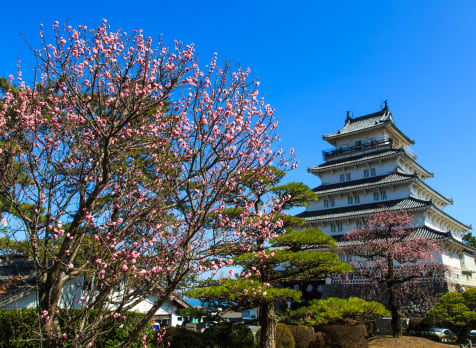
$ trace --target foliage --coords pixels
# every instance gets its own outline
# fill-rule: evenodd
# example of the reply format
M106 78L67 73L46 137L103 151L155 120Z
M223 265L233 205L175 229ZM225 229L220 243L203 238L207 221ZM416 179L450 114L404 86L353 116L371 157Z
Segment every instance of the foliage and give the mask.
M326 347L354 348L364 348L368 347L368 342L366 338L367 333L364 325L331 325L327 326L319 327L319 331L323 332Z
M40 324L36 309L20 309L18 310L0 310L0 341L4 347L39 347L43 346L36 333ZM131 312L125 313L125 318L118 319L122 328L117 326L96 334L96 339L94 342L94 347L116 347L127 337L129 333L143 317L142 314ZM158 341L156 339L156 334L153 330L150 324L143 333L148 337L146 341L153 344ZM70 325L68 331L62 332L66 335L65 342L67 346L72 344L71 338L74 337L74 325ZM69 310L69 314L67 317L75 319L79 318L80 310ZM143 347L143 337L135 340L131 345L133 347ZM90 320L95 320L94 314L99 314L93 311ZM77 320L72 324L78 324Z
M419 333L424 332L429 330L433 325L430 324L428 320L422 317L412 317L414 318L410 318L409 323L408 330L411 332L417 332Z
M294 348L295 346L295 341L291 330L284 324L278 323L276 327L276 348Z
M352 297L347 299L335 298L330 298L323 300L313 300L306 306L301 307L291 312L291 317L298 318L297 322L313 326L333 324L342 324L359 322L363 324L370 320L374 320L380 316L387 316L391 313L381 304L373 301L366 301L356 297Z
M244 325L237 325L229 323L223 323L214 325L207 329L203 334L203 341L211 348L246 348L253 347L254 343L254 339L252 331Z
M147 297L155 296L155 303L120 345L126 346L136 339L157 310L182 283L210 269L215 270L230 264L226 259L212 265L208 259L232 245L245 247L257 240L264 244L280 223L278 202L260 204L261 186L253 184L258 177L265 181L274 174L269 165L275 161L282 169L295 167L293 158L283 158L282 151L274 150L276 120L271 107L258 97L258 82L249 78L250 72L238 68L234 72L226 62L219 68L216 56L204 71L199 68L192 44L185 47L179 42L170 50L160 39L156 45L139 30L127 34L119 30L113 32L105 21L94 28L53 25L51 41L47 32L41 31L41 48L33 51L37 63L31 87L24 82L19 71L16 81L2 82L3 92L0 97L0 200L3 225L9 238L28 240L28 254L34 259L38 282L40 325L38 332L47 345L61 347L66 343L62 335L75 322L73 344L83 346L94 341L94 335L115 323L114 315L121 315ZM62 289L74 280L82 280L77 288L79 301L60 304ZM59 306L83 309L78 322L59 317ZM225 213L239 204L240 216L232 220ZM90 310L99 310L95 321L90 320ZM112 306L115 312L103 311Z
M465 234L462 239L464 243L465 243L474 248L476 248L476 238L471 234L473 233L469 232Z
M206 347L203 337L201 333L189 330L182 328L174 328L172 327L167 329L166 333L159 345L160 348L201 348Z
M295 325L287 325L288 329L289 328L293 335L295 343L295 348L310 348L312 343L316 340L316 334L313 328L312 327L308 327Z
M282 212L278 216L281 222L276 224L268 246L264 246L264 241L258 238L255 243L251 244L245 249L239 247L231 248L230 253L233 257L234 264L243 267L239 279L224 279L207 282L202 288L198 287L188 292L188 296L199 298L203 301L226 307L234 310L238 310L255 307L260 307L260 323L262 330L261 340L260 344L262 348L273 346L275 326L279 319L275 311L275 303L287 301L300 302L303 295L303 291L285 288L286 285L300 284L302 289L310 280L321 279L331 274L351 271L350 267L339 260L337 256L330 250L336 247L335 240L315 228L301 228L305 220L288 216ZM282 211L293 207L307 205L309 201L317 198L313 192L306 186L300 183L291 183L278 185L283 175L275 170L276 176L275 180L260 181L261 189L263 196L267 193L276 195L281 204ZM229 214L230 219L234 218L237 214Z
M460 333L458 337L460 341L468 337L469 331L476 328L476 288L470 288L462 293L454 292L445 293L427 314L427 318L429 322L443 326L447 326L457 328Z
M408 291L409 287L422 278L442 275L445 269L440 263L433 261L433 252L439 248L437 240L416 236L413 228L411 228L412 216L405 211L397 211L383 210L371 216L361 228L351 231L344 236L348 246L344 251L353 256L351 264L354 269L354 276L365 279L362 290L368 292L384 291L387 295L392 318L391 324L394 337L400 337L402 333L400 309L401 295Z

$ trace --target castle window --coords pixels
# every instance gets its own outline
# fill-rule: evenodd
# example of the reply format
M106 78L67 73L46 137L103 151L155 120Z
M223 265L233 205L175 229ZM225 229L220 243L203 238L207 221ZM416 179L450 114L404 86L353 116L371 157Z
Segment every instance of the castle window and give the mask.
M364 175L364 178L368 178L369 176L369 169L364 169L364 173L363 171Z
M340 182L345 182L345 174L341 174L340 177Z
M374 197L374 201L378 201L379 199L379 193L378 192L374 192L373 197Z
M324 208L328 208L329 206L329 201L328 200L324 200Z
M354 198L354 202L356 203L360 203L360 199L359 195L355 195Z
M342 232L343 231L343 227L342 223L339 223L338 226L338 232Z
M335 199L333 198L331 199L330 200L330 206L333 207L335 206Z
M381 191L381 200L386 200L387 198L386 191Z
M336 225L335 224L331 224L331 233L335 233L336 231Z
M376 176L376 169L375 168L371 168L371 169L370 173L372 177Z
M351 179L351 173L346 173L346 181L350 181Z
M349 205L353 204L353 197L351 196L346 197L348 198L348 203Z

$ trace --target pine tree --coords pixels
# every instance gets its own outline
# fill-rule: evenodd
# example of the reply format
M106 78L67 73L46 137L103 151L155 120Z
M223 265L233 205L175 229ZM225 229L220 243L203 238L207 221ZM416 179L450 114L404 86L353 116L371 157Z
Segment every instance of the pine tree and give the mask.
M281 213L280 217L274 215L275 237L271 239L269 245L260 244L259 240L245 250L231 247L235 264L243 268L240 277L207 283L205 287L195 289L188 292L189 296L224 305L231 309L241 309L255 307L260 307L259 323L261 327L260 348L273 348L277 345L275 341L276 325L279 319L275 309L277 303L287 301L300 302L303 296L302 291L284 288L284 284L303 284L311 280L321 279L331 274L351 271L351 267L340 261L336 255L330 250L336 247L335 240L315 228L301 228L305 220ZM317 199L316 195L305 185L301 183L290 183L278 186L274 183L282 178L282 173L277 173L275 180L266 183L260 182L263 187L261 197L266 197L265 193L275 195L275 199L282 204L282 210L308 205L312 201Z

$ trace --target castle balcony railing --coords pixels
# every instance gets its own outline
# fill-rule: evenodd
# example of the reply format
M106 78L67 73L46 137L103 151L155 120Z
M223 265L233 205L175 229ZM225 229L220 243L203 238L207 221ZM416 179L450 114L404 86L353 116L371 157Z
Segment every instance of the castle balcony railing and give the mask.
M388 147L393 145L393 139L389 137L381 137L379 138L373 139L369 141L365 142L356 141L354 146L339 147L334 149L331 149L322 151L323 157L326 161L332 158L351 154L357 152L365 151L382 147Z

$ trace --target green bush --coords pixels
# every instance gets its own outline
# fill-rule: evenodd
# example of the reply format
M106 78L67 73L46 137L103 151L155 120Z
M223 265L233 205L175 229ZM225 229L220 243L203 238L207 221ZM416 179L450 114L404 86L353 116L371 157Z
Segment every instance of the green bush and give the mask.
M205 347L204 342L202 338L202 334L197 332L188 330L183 328L167 328L166 333L159 347L179 348L201 348ZM170 343L170 346L167 344Z
M295 341L293 335L293 334L289 328L284 324L278 323L276 329L276 348L295 348Z
M0 341L3 347L20 348L41 347L41 335L39 335L39 323L38 314L36 309L22 309L18 310L0 310ZM94 347L115 347L126 339L137 323L142 319L143 315L139 313L128 312L125 319L119 322L125 326L122 329L117 326L111 326L111 329L101 334L94 343ZM68 338L65 341L66 344L70 343L75 334L74 329L76 325L70 325L79 319L80 310L69 310L69 312L60 311L58 318L60 327L69 328L65 332ZM150 324L137 340L132 343L131 347L143 347L142 338L145 333L149 346L157 346L156 332L154 332ZM90 311L89 322L95 321L98 311Z
M318 329L324 334L325 346L335 348L368 348L368 342L366 338L367 334L365 325L359 324L361 325L333 325L323 326Z
M287 326L291 331L293 335L295 343L295 348L309 348L311 345L316 339L316 335L314 329L311 327L300 326L294 325L287 325Z
M26 342L26 340L30 340L35 337L33 330L37 329L39 324L37 312L35 309L23 309L21 310L0 310L0 341L3 347L10 347L14 348L18 347L27 348L40 346L39 342Z
M207 345L207 347L216 348L246 348L253 347L254 339L252 332L250 329L243 325L233 325L230 323L224 323L211 326L210 328L206 329L203 335L203 340Z

